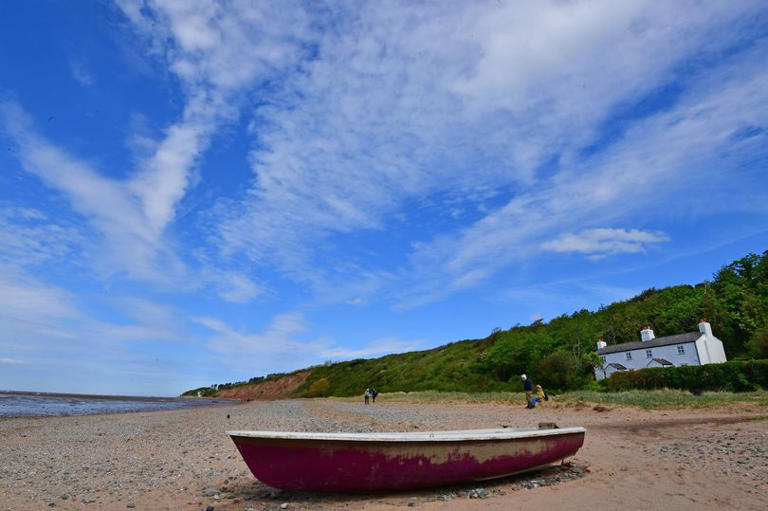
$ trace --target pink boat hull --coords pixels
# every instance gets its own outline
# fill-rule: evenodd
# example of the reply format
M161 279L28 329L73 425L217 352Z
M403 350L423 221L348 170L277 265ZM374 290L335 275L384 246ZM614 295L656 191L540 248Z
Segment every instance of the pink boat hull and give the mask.
M581 431L517 438L476 440L438 441L364 441L327 439L271 438L256 438L229 433L246 463L256 478L268 485L285 490L333 492L392 490L446 485L501 477L537 468L573 455L584 443L584 429L572 427Z

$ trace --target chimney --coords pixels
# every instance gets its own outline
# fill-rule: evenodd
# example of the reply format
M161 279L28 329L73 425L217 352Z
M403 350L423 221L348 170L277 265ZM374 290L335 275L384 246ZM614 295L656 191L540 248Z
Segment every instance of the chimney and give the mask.
M641 331L641 340L644 342L653 340L655 337L654 333L650 326L646 325Z
M605 348L607 345L606 341L605 343L602 337L597 342L597 349L599 350Z
M702 318L698 326L701 333L708 337L712 337L713 335L710 323L705 320L707 319Z

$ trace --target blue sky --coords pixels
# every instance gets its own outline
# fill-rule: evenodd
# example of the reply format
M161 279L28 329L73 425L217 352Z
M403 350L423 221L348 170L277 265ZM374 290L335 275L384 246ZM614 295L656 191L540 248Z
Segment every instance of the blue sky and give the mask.
M69 2L0 2L0 389L170 395L195 387L340 360L430 347L631 297L645 288L704 281L721 265L768 245L768 10L764 2L679 1L291 2L134 0Z

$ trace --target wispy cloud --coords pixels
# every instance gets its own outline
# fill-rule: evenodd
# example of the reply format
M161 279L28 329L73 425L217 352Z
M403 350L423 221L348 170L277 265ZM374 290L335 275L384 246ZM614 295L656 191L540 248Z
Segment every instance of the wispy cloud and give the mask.
M205 258L199 258L197 271L190 268L191 259L180 256L172 238L165 234L166 226L172 221L176 204L184 193L187 170L198 154L197 133L194 127L173 127L154 153L144 161L136 176L125 180L108 177L83 159L71 155L37 133L30 118L15 102L0 103L0 125L16 145L18 157L25 170L53 189L65 195L76 213L94 228L87 231L70 223L47 221L38 210L6 208L0 211L0 238L7 241L0 249L0 255L29 264L37 259L50 257L53 250L61 257L64 250L88 259L90 267L103 277L125 272L133 280L152 283L161 287L190 291L205 286L214 286L226 301L245 302L257 295L258 289L252 278L238 271L228 270L226 264L210 265Z
M84 297L79 297L64 289L41 281L23 270L13 266L0 264L0 329L2 333L0 340L7 348L12 346L20 350L48 350L53 349L86 353L95 346L118 348L130 341L163 341L184 342L189 339L182 314L169 306L158 304L146 299L126 297L102 300L101 307L113 309L127 318L121 321L99 319L88 312ZM57 340L69 339L69 344L56 344Z
M2 387L84 392L126 392L169 395L180 390L180 382L191 376L180 369L188 355L184 351L196 343L202 344L203 338L191 331L182 313L172 307L141 298L100 298L96 312L87 296L79 295L38 279L20 269L0 264L0 345L3 355L3 363L9 365L9 371L2 374ZM174 346L172 358L161 345ZM104 315L113 319L101 319Z
M360 358L416 349L423 345L423 341L407 341L394 337L383 337L372 340L361 347L350 348L339 345L330 338L316 337L310 340L301 340L309 330L304 314L297 312L289 312L274 316L261 332L255 333L241 331L218 319L210 317L199 317L194 320L216 334L208 342L208 348L214 352L224 355L228 363L248 367L255 372L294 369L323 362L330 359Z
M181 120L167 129L165 138L127 185L132 197L137 199L151 235L157 236L173 219L175 206L190 187L190 170L218 127L235 119L244 98L256 93L259 106L251 113L253 186L244 197L221 199L215 209L213 235L224 257L242 253L259 265L275 267L291 279L309 284L324 299L361 303L372 295L403 294L421 298L397 299L416 304L475 285L513 261L533 255L541 245L562 235L612 223L638 209L627 198L634 187L663 187L654 202L668 198L688 178L707 141L723 148L713 124L722 132L750 122L746 113L765 102L759 90L761 49L748 49L753 35L745 21L761 8L757 1L737 5L639 2L612 4L593 2L525 2L436 6L404 2L391 5L368 4L324 10L293 3L210 2L180 5L176 2L123 0L117 2L153 54L181 81L187 103ZM433 211L451 220L454 230L427 229L411 242L409 262L398 270L355 263L348 254L318 251L323 241L361 232L385 232L433 197L441 197ZM633 114L632 107L673 82L683 84L672 104L649 113ZM221 295L236 301L256 294L255 284L240 285L236 275ZM727 60L708 70L708 57L736 47L735 59L750 60L737 67ZM680 69L695 54L705 64L686 78ZM720 87L731 88L728 100L740 117L717 104ZM749 68L745 84L738 84L728 72ZM463 218L468 210L480 218L468 226ZM609 122L616 122L609 140L604 133ZM511 197L499 207L499 195Z
M393 353L400 353L414 350L425 347L424 341L418 340L404 340L397 337L382 337L371 341L361 348L354 348L334 347L326 348L318 354L321 358L342 359L367 358L367 357L380 356Z
M763 54L757 50L721 67L682 94L674 106L636 121L619 139L596 154L581 158L576 154L564 155L572 163L553 176L542 180L535 188L515 196L503 206L456 234L437 237L429 243L418 244L412 258L412 274L417 283L405 301L416 305L478 282L515 261L529 259L540 251L541 245L564 231L577 231L589 226L612 223L641 214L645 220L675 213L682 216L715 214L719 212L751 210L755 214L765 214L766 189L759 185L761 178L743 159L753 160L757 154L765 155L764 134L741 139L735 136L746 125L754 125L759 117L768 115L768 102L762 84L768 76L758 62ZM746 201L732 201L738 195L751 197Z
M234 328L222 320L211 317L198 317L193 320L214 333L207 343L208 350L219 355L218 362L230 366L238 367L242 370L247 370L251 374L264 374L282 370L296 369L317 363L322 360L318 353L327 344L327 340L317 339L302 342L300 338L306 333L308 328L303 314L296 312L289 312L274 316L261 332L253 333Z
M415 206L439 195L445 201L442 215L455 219L455 210L488 212L471 226L454 222L455 230L424 230L414 241L410 268L403 268L411 294L425 300L473 286L514 260L535 254L537 245L567 229L580 230L638 211L629 197L641 187L654 187L656 205L694 175L692 162L704 151L714 153L707 141L725 149L714 125L723 133L747 122L766 100L756 85L762 81L759 49L728 71L729 62L714 71L714 79L686 81L680 70L690 57L748 44L750 32L739 25L760 5L747 1L735 9L714 3L696 4L561 2L517 2L508 4L455 4L439 10L424 4L362 5L352 13L339 9L331 20L338 29L318 35L316 56L297 73L285 75L282 86L254 112L252 167L256 183L243 201L222 201L219 239L225 253L246 252L253 260L282 268L291 278L312 284L321 294L338 281L357 281L356 269L340 277L327 269L327 255L313 249L324 241L359 232L387 232ZM684 84L680 103L632 116L632 107L679 78ZM487 206L488 196L514 193L503 207ZM618 138L604 139L604 129L616 118ZM719 106L721 87L735 112ZM741 85L729 71L749 69ZM379 277L371 292L380 294L388 279ZM371 276L376 268L359 268Z
M644 251L647 246L670 240L665 233L657 231L653 232L634 229L629 230L623 229L598 228L585 230L577 233L566 233L553 240L545 242L541 246L544 250L567 253L573 252L585 254L594 259L621 253L635 253Z
M282 73L285 68L296 64L305 52L302 42L302 34L308 30L306 16L303 10L288 2L268 3L233 2L227 5L211 2L183 3L155 0L146 3L136 0L117 0L119 5L135 29L181 81L186 98L186 104L181 121L168 128L165 137L153 155L143 163L142 172L130 183L134 193L142 199L144 212L154 230L161 230L173 219L174 208L189 186L191 167L201 153L207 149L211 136L222 123L236 119L238 112L237 106L253 86L267 81Z
M73 209L88 220L104 238L111 257L104 259L117 262L119 270L129 270L135 278L163 280L167 272L158 268L154 260L160 254L170 255L156 231L144 215L138 197L132 193L126 183L104 176L85 162L68 154L36 133L30 118L16 103L0 103L0 122L17 146L19 158L25 170L36 176L53 189L61 191L69 199ZM178 270L181 265L176 261L171 267L176 266Z
M69 64L70 71L74 79L79 83L84 86L88 87L92 86L94 82L94 78L92 74L88 69L83 62L75 59L70 59Z
M50 262L70 257L76 252L78 246L82 244L85 237L82 229L70 222L61 219L54 221L38 208L5 207L0 209L0 262L13 263L21 261L28 265Z

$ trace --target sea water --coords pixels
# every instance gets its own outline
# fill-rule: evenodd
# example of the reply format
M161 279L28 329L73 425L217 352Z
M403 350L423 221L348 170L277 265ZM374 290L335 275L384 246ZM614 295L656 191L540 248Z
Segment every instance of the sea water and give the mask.
M0 393L0 417L21 417L79 415L167 410L227 405L231 405L234 401L194 398L168 398L72 395L36 393Z

